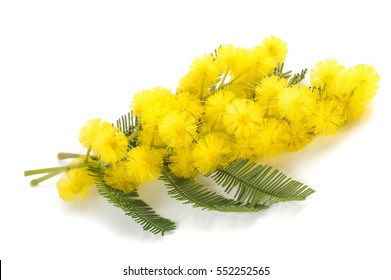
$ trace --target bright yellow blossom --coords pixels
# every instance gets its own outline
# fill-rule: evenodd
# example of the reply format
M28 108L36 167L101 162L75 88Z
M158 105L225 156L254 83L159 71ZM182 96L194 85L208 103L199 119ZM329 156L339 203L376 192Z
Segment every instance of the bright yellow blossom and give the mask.
M259 140L258 135L259 137L259 133L257 130L257 132L254 136L250 137L235 137L233 142L232 147L233 158L242 159L251 159L249 160L258 159L256 158L263 155L259 153Z
M209 97L206 102L205 107L205 117L207 125L212 129L217 128L223 128L223 122L222 124L223 117L226 111L227 106L229 105L234 98L232 92L226 90L222 90Z
M209 90L211 86L217 82L220 74L220 70L214 59L213 55L205 55L196 58L192 63L189 70L188 74L181 79L179 83L178 92L188 92L196 96L201 99L205 99L209 94Z
M239 47L235 47L231 44L227 44L225 45L221 45L218 49L216 55L216 62L219 66L220 69L222 69L222 73L225 74L231 75L235 77L242 74L247 71L250 64L249 58L248 54L249 54L247 49Z
M371 100L379 86L379 75L372 66L360 64L345 71L340 83L338 86L339 98L345 119L348 121L354 121L362 115L366 106Z
M173 174L179 177L187 178L191 178L195 177L198 173L198 172L195 167L193 158L192 154L193 148L188 146L188 147L181 148L175 149L171 157L170 158L170 162L169 167Z
M137 189L137 184L133 181L132 180L127 168L126 167L126 161L121 161L115 164L114 164L108 168L106 168L105 173L104 179L105 183L111 187L122 191L126 193L132 192L133 191Z
M257 129L262 121L262 116L260 108L256 105L254 101L240 98L236 98L227 106L226 111L224 115L223 121L226 128L227 132L232 134L238 137L249 137L254 135Z
M129 151L128 153L126 165L127 170L132 181L138 184L154 181L156 179L160 176L163 165L163 158L161 152L152 148L148 146L137 146Z
M83 126L79 134L79 140L82 145L87 149L91 148L92 145L95 139L95 135L100 132L99 131L101 126L101 119L94 119L87 121L87 124Z
M90 192L91 186L95 183L93 178L89 175L89 171L87 167L78 168L69 170L64 172L62 176L56 185L60 196L64 201L70 202L78 198L85 200L87 196ZM71 162L71 164L77 164L83 162L85 158L81 157Z
M281 116L286 117L290 121L296 122L311 115L316 109L316 97L313 93L308 87L301 85L293 85L295 86L284 88L279 95L277 99L278 106Z
M283 62L287 53L286 43L279 38L274 36L270 36L272 37L267 38L262 41L262 44L251 49L250 50L250 60L253 67L253 71L250 75L254 78L259 79L266 76L271 74L273 70L278 64Z
M138 93L134 96L133 101L131 107L136 115L141 117L141 121L144 126L155 127L167 113L175 109L176 102L175 97L168 89L160 87L156 87L150 90L145 90Z
M195 146L192 154L194 160L194 164L199 171L205 174L212 172L219 168L227 166L232 161L232 157L230 145L229 140L222 134L208 134L203 138L199 140Z
M148 90L144 90L135 94L131 106L132 110L135 115L140 115L147 110L156 103L163 103L160 105L169 105L167 103L171 103L174 99L174 95L168 89L160 87L155 87Z
M274 116L278 114L277 98L282 91L287 85L287 80L283 78L277 76L271 75L273 76L268 76L262 79L260 83L255 87L256 100L260 107L265 117L266 116Z
M286 128L284 123L282 123L275 119L264 119L264 120L259 129L257 140L257 145L258 149L257 154L270 157L275 156L281 152L284 148L287 141L288 134L286 132Z
M350 93L345 93L341 98L340 102L343 113L344 119L349 122L357 119L364 113L366 105L370 102L367 96L362 93L364 92L352 92Z
M177 92L187 92L193 95L197 98L199 98L200 92L200 84L198 80L193 76L189 73L188 74L182 77L179 81L178 87L177 88Z
M310 75L311 83L314 87L324 87L330 90L334 89L341 78L344 71L344 67L335 60L333 59L327 59L317 63L311 71Z
M128 146L128 140L125 134L116 127L107 122L103 122L100 127L99 131L96 133L95 138L92 144L92 151L97 155L98 155L103 162L112 163L122 159L126 154Z
M195 118L198 119L200 118L203 110L203 108L200 101L196 96L192 95L188 92L179 92L175 97L177 101L176 104L176 109L180 112L187 112Z
M361 96L360 98L365 102L369 102L369 99L373 97L375 93L379 86L379 75L372 66L361 64L348 69L345 74L341 83L340 90L347 94L353 91Z
M276 62L276 63L280 63L284 61L288 51L287 46L287 45L284 41L279 38L274 36L271 36L268 38L263 39L262 44L261 46L265 48L268 56L273 58Z
M299 122L290 122L288 125L287 123L283 124L284 129L284 133L286 134L285 140L284 149L288 151L296 151L301 149L307 145L309 143L310 143L313 138L313 131L307 122L301 121Z
M158 127L159 129L159 134L161 138L165 143L171 147L175 147L186 146L190 145L193 141L196 135L197 127L196 123L196 119L187 112L182 112L174 111L167 114L162 120Z
M255 70L258 74L257 78L260 79L272 73L273 70L278 64L277 60L271 55L269 51L265 45L255 46L251 51L251 60L256 67Z
M164 147L166 146L165 142L161 139L157 126L155 127L146 127L139 131L137 139L139 145L153 146Z
M318 103L317 109L314 113L314 115L310 118L309 122L312 127L314 127L314 133L320 135L328 135L335 134L337 131L343 124L345 120L342 109L341 104L333 100L326 100Z
M254 58L254 54L253 50L239 47L235 47L229 44L228 45L224 45L219 48L216 55L216 60L219 65L221 65L222 71L222 79L221 84L225 84L224 88L228 89L237 97L252 97L252 89L256 79L260 77L260 73L258 65L258 60Z

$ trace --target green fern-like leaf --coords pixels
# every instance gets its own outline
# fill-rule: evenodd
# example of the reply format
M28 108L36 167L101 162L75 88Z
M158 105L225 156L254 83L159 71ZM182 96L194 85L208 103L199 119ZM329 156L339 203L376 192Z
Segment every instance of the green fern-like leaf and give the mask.
M303 200L315 191L304 184L287 177L287 176L281 172L269 166L258 165L255 163L251 163L247 160L238 160L225 169L221 169L209 175L229 193L235 190L234 198L241 202L253 205L259 203L269 205L273 203L294 200Z
M190 179L175 177L168 169L164 169L160 179L163 180L168 188L168 192L171 197L184 202L184 204L191 204L195 207L199 207L203 209L213 210L223 212L255 212L267 208L268 206L260 204L250 205L238 202L234 200L226 198L206 189L204 186Z
M130 112L120 117L116 122L117 126L124 134L128 136L132 134L133 133L136 126L136 123L137 121L135 117L134 118L132 112Z
M273 75L283 78L287 79L291 77L291 75L292 71L283 72L284 64L285 63L281 63L279 64L275 67L273 71Z
M149 231L155 234L159 234L159 233L163 235L167 232L174 230L176 227L175 223L167 219L160 216L147 204L139 198L137 192L125 193L119 190L113 188L109 186L104 182L103 177L99 169L92 169L92 175L94 176L99 193L115 206L118 207L124 211L126 215L130 216L138 223L142 226L144 230Z
M130 113L124 115L116 121L116 125L129 139L129 145L131 149L137 145L136 140L136 130L138 126L138 121L137 117L134 117L132 112L128 112Z
M289 80L288 82L288 86L294 85L299 83L306 78L305 77L305 76L308 70L307 69L303 69L300 73L297 73L292 76Z

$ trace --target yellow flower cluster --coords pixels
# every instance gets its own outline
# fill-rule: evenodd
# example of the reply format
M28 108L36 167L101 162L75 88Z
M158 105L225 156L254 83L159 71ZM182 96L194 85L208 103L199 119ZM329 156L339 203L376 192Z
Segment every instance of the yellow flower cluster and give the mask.
M138 185L157 179L165 164L178 177L192 178L201 172L205 174L227 166L237 159L258 159L262 157L274 156L284 151L293 151L303 148L317 135L329 135L335 133L345 123L356 119L362 114L378 88L379 76L373 67L362 64L346 69L335 60L329 59L317 63L310 73L310 84L306 85L279 71L287 53L287 46L281 39L273 36L262 41L260 45L249 49L227 45L220 46L214 54L200 56L193 61L187 74L180 79L176 94L165 88L157 87L139 92L134 97L130 108L138 120L135 131L128 137L116 127L97 119L88 121L80 133L80 142L91 152L90 156L96 158L105 164L105 182L114 188L127 192L135 190ZM68 188L72 177L79 178L82 171L70 170L58 185L61 196L67 201L76 194L83 196L85 190L77 185ZM130 140L136 140L137 146L133 147L129 145ZM72 195L66 194L67 189Z
M91 186L93 186L95 182L93 178L89 174L87 166L81 168L77 168L69 170L65 172L57 183L57 188L59 192L60 197L65 201L72 201L78 198L85 200L90 192ZM85 161L85 157L81 157L72 161L72 165L81 163Z

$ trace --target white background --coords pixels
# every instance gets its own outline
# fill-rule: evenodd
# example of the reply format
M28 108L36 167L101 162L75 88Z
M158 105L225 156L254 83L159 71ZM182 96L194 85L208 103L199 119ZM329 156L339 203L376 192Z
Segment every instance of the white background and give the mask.
M263 279L391 279L390 263L391 245L390 241L391 185L389 177L390 159L390 44L388 40L389 13L384 1L318 1L84 1L12 1L2 0L0 4L0 104L1 137L0 154L0 255L3 279L131 279L122 275L123 268L146 266L152 268L170 267L203 268L216 271L216 266L271 266L271 275ZM65 203L59 199L54 179L34 188L29 187L29 178L23 177L23 170L59 165L55 157L58 151L79 152L78 131L87 119L100 117L111 122L128 111L133 94L143 89L162 86L175 90L179 78L185 74L192 59L198 55L212 51L221 43L232 43L238 46L252 47L271 35L279 36L288 43L287 68L297 71L326 58L335 58L348 67L360 63L372 64L381 75L381 85L370 112L359 121L346 127L336 136L318 138L303 150L268 160L293 178L303 181L318 191L306 201L278 204L261 213L238 215L202 211L168 198L163 184L159 182L143 186L143 197L161 214L177 222L179 228L172 234L162 237L143 232L138 225L95 193L84 203ZM227 279L211 273L206 277L193 279ZM241 279L259 279L263 277L247 276ZM145 279L162 279L162 277L146 277Z

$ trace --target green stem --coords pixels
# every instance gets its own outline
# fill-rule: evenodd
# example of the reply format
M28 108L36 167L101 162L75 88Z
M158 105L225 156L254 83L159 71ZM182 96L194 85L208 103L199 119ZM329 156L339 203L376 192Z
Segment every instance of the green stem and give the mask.
M227 83L225 84L221 84L219 87L219 89L223 89L227 87L232 84L245 74L251 70L257 65L255 64L251 66L246 69L241 73L239 74L234 78Z
M69 153L59 152L57 156L58 159L61 160L73 158L77 158L82 156L84 155L73 153Z
M133 141L138 135L138 131L140 130L136 129L139 127L137 126L132 134L128 136L128 138L129 142Z
M89 147L86 154L84 162L88 162L89 157L91 152L91 147Z
M219 86L217 90L217 91L223 88L221 87L223 86L227 76L228 76L229 71L230 67L231 66L228 66L221 81Z
M73 169L85 167L96 166L98 166L102 163L99 161L95 161L93 162L84 162L76 164L61 167L43 168L44 169L29 170L24 172L24 176L36 175L38 174L49 173L53 173L57 172L59 173Z
M165 149L169 147L168 145L152 145L154 146L150 146L156 149Z
M54 173L50 173L45 175L41 177L30 181L30 186L35 186L42 182L55 176L61 173L62 172L52 172Z
M226 130L222 128L220 129L211 129L207 131L199 133L200 136L202 136L213 133L225 132Z
M153 129L153 133L150 145L151 146L153 147L155 144L155 136L157 132L157 125L155 125Z
M203 74L202 79L201 85L200 98L201 100L205 100L207 97L208 96L204 97L203 98L204 91L205 75L206 74Z

